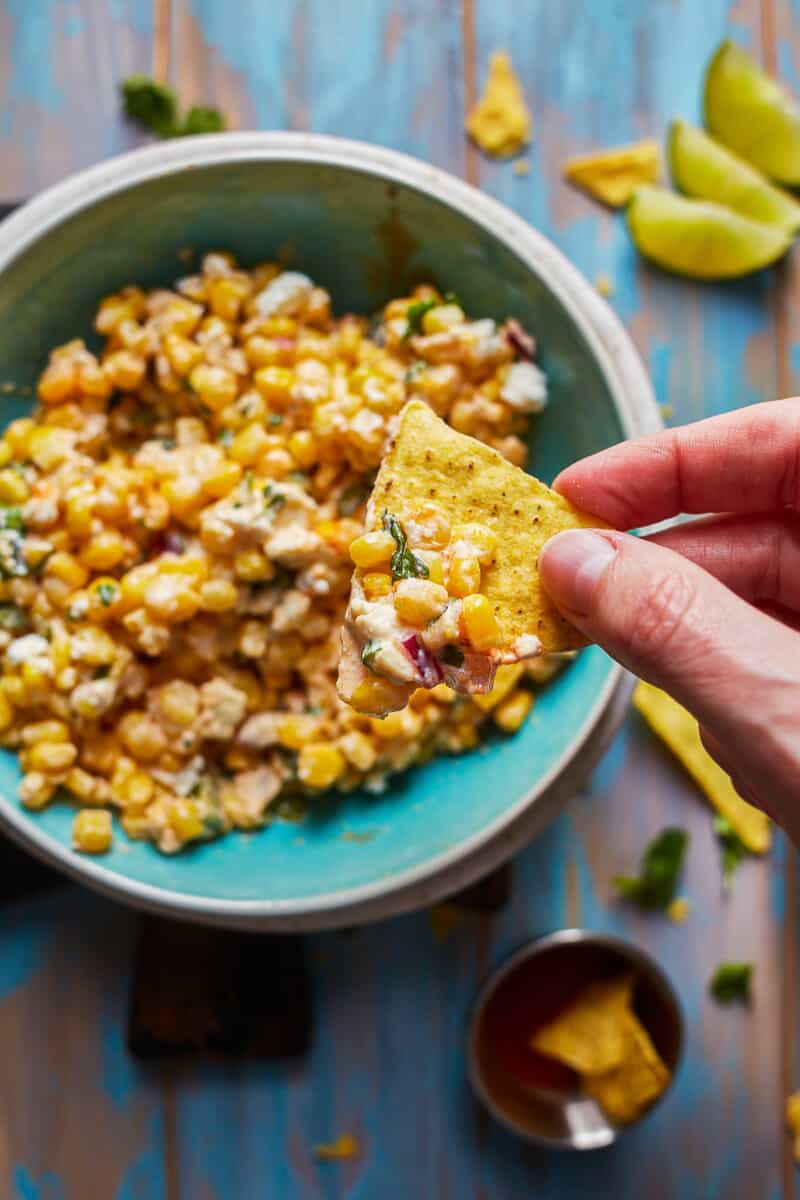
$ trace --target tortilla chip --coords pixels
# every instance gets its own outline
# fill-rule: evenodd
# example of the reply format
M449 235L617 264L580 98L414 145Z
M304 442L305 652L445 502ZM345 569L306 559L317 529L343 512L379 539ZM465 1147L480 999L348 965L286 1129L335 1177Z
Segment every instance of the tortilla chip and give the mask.
M514 72L509 55L501 50L491 53L489 73L483 94L470 111L466 123L467 132L486 153L498 157L517 153L530 139L530 117L520 83Z
M568 160L563 167L563 177L611 207L623 207L628 203L637 187L643 184L656 182L660 172L659 144L652 140L645 140L631 145L597 152Z
M670 1079L670 1072L661 1059L647 1032L631 1011L624 1011L621 1015L620 1031L624 1041L624 1054L618 1065L601 1074L587 1074L584 1080L585 1089L600 1105L609 1119L622 1124L631 1122L664 1091Z
M800 1164L800 1090L788 1096L786 1103L785 1116L786 1124L793 1136L793 1147L795 1160Z
M314 1157L320 1161L344 1161L356 1157L359 1153L359 1142L351 1135L346 1133L339 1136L334 1142L318 1144L314 1147Z
M676 756L704 793L712 807L724 817L749 851L756 854L763 854L769 849L771 841L770 823L766 815L742 799L735 790L729 776L708 754L700 738L698 723L693 716L668 694L640 680L634 694L634 705L653 730Z
M629 1052L629 1035L624 1019L630 1008L633 986L633 976L629 974L615 979L597 981L591 984L551 1022L537 1030L529 1042L533 1050L558 1060L582 1075L595 1075L609 1072L620 1066Z
M385 509L397 513L433 502L446 512L452 525L476 522L492 529L499 539L495 562L483 571L481 589L491 603L502 632L503 647L510 647L517 637L532 634L540 639L543 652L570 650L586 644L582 635L563 618L543 589L538 576L538 555L549 537L565 529L608 527L605 523L577 510L566 499L506 460L493 449L451 428L423 401L409 401L400 414L396 433L379 471L367 509L367 529L379 529Z

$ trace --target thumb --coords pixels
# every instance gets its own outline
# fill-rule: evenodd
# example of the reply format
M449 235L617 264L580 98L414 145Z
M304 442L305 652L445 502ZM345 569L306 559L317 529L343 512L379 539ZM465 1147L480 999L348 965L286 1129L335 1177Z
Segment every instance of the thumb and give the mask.
M542 583L563 614L586 635L634 673L672 693L723 745L741 747L755 759L769 754L773 733L777 737L788 713L796 723L800 683L800 637L745 602L697 565L664 547L614 531L577 530L559 533L546 544L538 561Z

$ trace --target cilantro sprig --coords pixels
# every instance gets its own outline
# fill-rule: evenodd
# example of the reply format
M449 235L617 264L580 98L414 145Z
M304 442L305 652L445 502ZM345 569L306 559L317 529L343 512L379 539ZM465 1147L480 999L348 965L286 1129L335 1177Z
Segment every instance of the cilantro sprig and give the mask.
M740 863L748 854L748 850L737 833L733 829L727 819L721 816L715 816L713 823L713 830L717 837L720 845L723 882L724 891L729 892L732 888L733 878Z
M709 992L719 1003L729 1003L737 1001L747 1004L751 997L751 987L753 968L752 963L721 962L717 967L709 983Z
M429 572L427 565L408 548L406 535L399 521L386 509L382 519L383 527L392 537L397 547L391 558L391 570L393 580L411 578L428 578Z
M613 880L614 887L626 898L646 909L666 909L674 898L688 843L688 833L680 828L667 828L646 849L642 858L638 877L617 876Z
M181 115L176 94L170 87L160 84L144 74L134 74L125 79L121 86L123 104L126 116L162 139L223 131L225 127L224 117L217 109L206 106L192 106L185 115Z

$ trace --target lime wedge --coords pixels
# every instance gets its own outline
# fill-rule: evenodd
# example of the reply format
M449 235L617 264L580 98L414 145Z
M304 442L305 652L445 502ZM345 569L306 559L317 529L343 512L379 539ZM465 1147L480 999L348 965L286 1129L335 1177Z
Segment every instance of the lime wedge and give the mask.
M800 111L793 97L776 81L764 73L753 59L733 42L725 41L717 50L707 69L704 88L704 105L705 123L714 136L775 180L792 185L800 184Z
M725 279L744 275L769 265L785 253L791 243L791 236L785 229L748 218L717 203L688 199L661 187L645 186L638 188L627 210L628 225L634 242L641 253L667 270L698 279Z
M789 194L774 186L758 171L700 129L679 120L671 124L668 139L668 157L673 181L680 190L692 197L714 201L753 219L781 226L794 234L800 227L800 204Z

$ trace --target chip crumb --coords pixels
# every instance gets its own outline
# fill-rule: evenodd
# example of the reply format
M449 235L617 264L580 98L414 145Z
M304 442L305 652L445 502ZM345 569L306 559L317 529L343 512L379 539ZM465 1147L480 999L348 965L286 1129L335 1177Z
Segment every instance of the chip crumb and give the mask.
M358 844L365 844L372 840L375 836L376 831L372 830L362 831L356 831L344 830L340 836L342 840Z
M0 391L5 394L10 394L17 390L15 384L10 381L5 381L0 386Z
M495 157L505 157L518 152L530 139L530 117L519 80L514 72L509 55L504 51L494 51L490 57L489 73L483 93L468 114L466 125L467 132L484 152Z
M786 1125L793 1135L793 1150L795 1161L800 1163L800 1089L789 1096L786 1101L785 1116Z
M460 925L463 919L463 912L453 904L442 903L429 908L427 913L430 926L437 944L444 944L454 929Z
M600 151L570 159L564 165L562 174L567 181L581 188L597 199L611 207L623 207L628 204L636 188L643 184L657 182L660 171L659 145L653 140L649 139L631 145Z
M612 296L614 292L613 282L608 275L604 273L599 273L595 280L595 287L599 294L605 298Z
M530 161L525 158L519 158L514 164L512 169L515 175L519 177L524 177L529 174L531 167Z
M314 1157L319 1161L342 1161L351 1159L357 1156L360 1150L359 1142L351 1134L342 1134L334 1142L317 1144L314 1148Z
M674 413L674 406L670 403L662 403L658 405L662 418L666 421L672 420Z
M686 921L691 909L691 901L685 897L676 897L669 905L667 909L667 915L670 920L677 924L682 924Z

